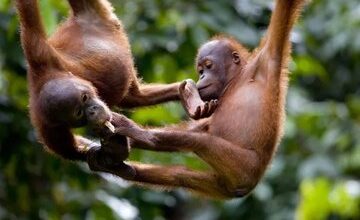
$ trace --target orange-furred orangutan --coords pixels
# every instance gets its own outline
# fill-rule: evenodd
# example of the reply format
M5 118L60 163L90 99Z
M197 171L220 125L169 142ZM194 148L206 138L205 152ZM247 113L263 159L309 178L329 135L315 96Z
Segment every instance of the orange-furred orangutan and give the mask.
M135 163L128 163L135 171L135 175L124 175L124 170L103 166L96 159L89 161L90 167L95 170L110 172L133 182L169 188L181 187L210 197L223 198L241 197L249 193L258 183L271 160L283 134L283 127L285 116L284 106L288 83L288 72L287 67L290 54L290 32L301 11L305 0L277 0L266 35L256 50L250 53L237 41L229 37L216 37L200 47L196 61L196 67L199 74L199 80L196 85L191 81L185 81L180 87L181 99L190 114L196 114L199 105L203 105L203 100L219 99L217 107L210 117L184 125L162 128L143 128L130 120L118 114L114 113L111 121L116 128L115 133L130 137L131 147L146 149L156 151L174 151L193 152L210 165L211 169L207 171L196 171L183 166L164 166Z
M87 157L87 149L92 145L92 141L72 134L71 129L89 124L97 128L111 125L111 112L108 107L132 107L150 105L172 100L179 100L179 82L167 85L143 85L139 83L126 33L122 24L116 17L110 4L107 0L68 0L72 10L69 17L49 39L46 35L40 17L37 0L15 0L20 19L21 31L21 41L28 64L28 87L30 94L30 116L41 141L48 149L66 159L86 161ZM110 137L107 150L97 156L111 155L118 160L125 159L128 154L126 137L120 135ZM116 148L117 143L122 149Z

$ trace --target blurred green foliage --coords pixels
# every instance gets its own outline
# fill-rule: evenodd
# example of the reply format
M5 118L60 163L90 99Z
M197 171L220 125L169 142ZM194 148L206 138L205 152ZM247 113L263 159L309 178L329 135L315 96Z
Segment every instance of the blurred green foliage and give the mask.
M349 181L345 184L343 183L339 183L335 185L330 183L327 179L319 178L314 181L304 180L301 184L300 189L303 199L298 207L297 214L297 219L314 219L312 220L321 219L325 219L330 216L343 219L351 219L352 217L359 216L360 212L360 208L358 202L358 198L351 195L351 190L356 188L356 182Z
M249 197L224 202L207 200L195 197L181 190L162 192L130 186L120 179L109 175L91 173L85 164L70 163L46 153L36 141L33 129L29 122L27 105L28 97L26 86L26 68L19 41L18 22L12 0L0 0L0 219L209 219L360 219L360 213L360 11L359 0L340 1L313 0L304 12L291 37L293 44L293 60L290 66L292 72L288 98L285 136L279 148L277 155L262 181ZM188 78L196 78L193 63L197 48L214 34L225 33L233 35L250 48L254 48L266 29L274 1L258 0L189 1L163 0L112 0L118 15L123 21L129 34L137 67L141 76L145 81L167 83ZM170 103L155 107L130 111L126 114L143 125L164 125L186 119L180 104ZM171 154L134 151L131 159L154 163L179 163L198 168L205 166L192 155ZM68 10L67 1L41 0L41 10L48 33L52 33L60 21L66 17Z

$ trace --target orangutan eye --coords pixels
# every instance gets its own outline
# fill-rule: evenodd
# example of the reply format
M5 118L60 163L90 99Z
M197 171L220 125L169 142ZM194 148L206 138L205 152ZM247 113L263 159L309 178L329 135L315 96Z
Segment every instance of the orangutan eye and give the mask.
M211 61L209 60L208 59L205 63L205 67L208 69L211 69L213 65Z
M203 74L204 70L202 66L200 64L197 68L197 70L199 74L199 75Z
M85 103L89 98L90 97L86 94L83 94L81 98L82 102Z

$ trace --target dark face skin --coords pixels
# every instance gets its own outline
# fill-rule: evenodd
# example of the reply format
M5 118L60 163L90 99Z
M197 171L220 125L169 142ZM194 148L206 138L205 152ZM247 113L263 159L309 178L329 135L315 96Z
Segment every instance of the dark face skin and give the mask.
M80 127L86 125L87 123L93 126L100 126L111 119L111 112L103 101L100 100L93 88L91 84L75 77L71 78L63 78L51 80L44 85L40 93L40 98L41 108L44 115L50 122L53 125L64 125L75 128L76 127Z
M240 62L240 58L238 53L230 48L229 44L226 41L214 40L203 45L199 50L196 65L197 71L199 74L199 79L197 83L197 87L199 91L201 97L204 101L208 101L212 99L218 99L221 95L232 77L229 72L232 65L238 65Z

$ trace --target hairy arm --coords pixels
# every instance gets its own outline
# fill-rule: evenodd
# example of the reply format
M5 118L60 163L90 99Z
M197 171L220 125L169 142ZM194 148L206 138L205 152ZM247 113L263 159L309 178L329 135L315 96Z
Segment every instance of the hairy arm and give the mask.
M24 49L25 55L30 66L34 69L49 68L49 66L56 67L60 67L61 65L59 61L59 58L55 51L47 42L46 35L39 11L38 4L38 0L16 0L16 5L20 20L21 32L21 39L22 45Z
M176 132L191 132L189 133L198 132L202 132L207 130L209 122L208 119L203 119L196 121L192 121L184 122L179 124L162 127L156 128L145 128L138 125L136 123L122 115L114 112L112 114L112 121L111 121L115 128L115 135L123 135L129 137L130 141L130 146L134 148L147 149L151 150L154 145L155 138L151 132L171 132L169 133ZM166 149L161 151L167 151Z
M61 127L55 127L49 128L45 127L40 130L42 142L46 145L47 149L66 159L72 160L76 160L85 161L87 152L90 148L96 145L93 141L80 136L74 136L69 129Z
M71 7L73 14L76 16L85 12L88 11L90 12L95 11L98 16L105 19L111 19L116 16L113 13L113 8L110 3L106 0L68 0L69 3Z
M186 80L180 83L162 84L140 84L136 83L129 91L127 95L120 104L122 107L126 107L128 108L142 106L153 105L169 101L177 100L181 100L183 106L188 115L192 118L197 120L197 119L209 117L215 110L217 106L217 100L212 100L209 102L205 102L201 100L200 96L195 84L192 80Z
M134 82L127 95L120 104L122 107L129 108L141 106L146 106L153 105L169 101L179 100L179 89L180 83L162 84L139 84L136 82Z
M289 39L291 30L294 24L298 18L302 8L306 0L277 0L275 8L273 14L272 14L267 36L265 40L265 46L268 47L268 51L271 57L280 59L283 57L288 55L290 51L290 44Z
M290 33L293 26L300 14L302 7L306 0L277 0L275 8L270 21L267 34L263 40L261 49L259 53L258 61L262 64L258 70L258 71L263 72L267 72L275 76L280 76L282 68L286 68L291 49L290 39Z

